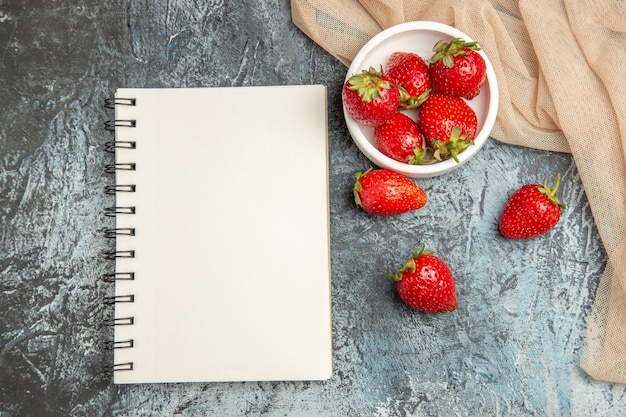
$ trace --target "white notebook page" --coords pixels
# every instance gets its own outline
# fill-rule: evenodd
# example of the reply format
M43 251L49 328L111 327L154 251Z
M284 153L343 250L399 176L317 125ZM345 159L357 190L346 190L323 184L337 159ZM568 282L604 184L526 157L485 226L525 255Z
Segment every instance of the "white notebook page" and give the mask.
M115 341L133 340L133 348L114 349L115 364L132 362L133 370L114 372L114 383L239 381L254 380L318 380L332 377L326 87L304 86L173 89L119 89L115 97L136 98L136 106L116 106L117 120L136 120L136 127L117 127L116 141L136 141L136 149L116 149L116 163L136 163L136 171L117 171L116 184L136 184L136 192L117 192L117 206L136 206L135 215L117 215L116 227L135 227L136 236L116 238L117 251L135 250L134 259L116 259L116 271L136 273L133 281L116 281L116 296L134 294L134 303L116 303L116 317L134 317L133 326L115 326Z

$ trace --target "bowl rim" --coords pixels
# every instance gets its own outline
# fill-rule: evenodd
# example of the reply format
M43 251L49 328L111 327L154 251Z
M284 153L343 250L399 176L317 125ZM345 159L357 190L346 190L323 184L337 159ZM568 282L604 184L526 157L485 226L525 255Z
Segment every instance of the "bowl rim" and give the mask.
M489 138L497 117L499 94L495 72L489 59L482 49L478 52L486 62L486 82L482 89L488 90L488 104L481 130L476 135L473 145L458 155L459 163L451 159L426 165L413 165L394 160L381 152L366 138L361 130L363 127L351 118L343 104L342 104L344 116L349 132L357 146L371 162L383 168L387 168L410 177L431 177L441 175L456 169L476 154ZM348 69L344 82L352 75L363 70L363 62L366 56L382 41L399 34L411 31L431 31L439 32L448 36L462 38L468 41L474 41L470 36L455 27L438 22L428 21L411 21L398 24L385 29L372 37L357 53Z

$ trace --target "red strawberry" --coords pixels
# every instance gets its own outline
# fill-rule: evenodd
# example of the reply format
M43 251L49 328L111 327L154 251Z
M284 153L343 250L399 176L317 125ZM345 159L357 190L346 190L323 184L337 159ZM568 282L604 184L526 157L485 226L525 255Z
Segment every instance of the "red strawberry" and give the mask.
M511 239L528 239L542 235L549 231L558 223L562 210L567 206L560 202L556 195L560 181L560 174L557 174L554 188L548 188L547 181L542 184L526 184L514 192L504 207L499 222L499 228L504 237Z
M419 109L419 126L425 138L427 146L433 149L433 157L438 160L445 160L451 157L459 163L458 155L474 142L478 121L474 111L462 98L436 93L432 93L429 98Z
M448 42L438 41L433 48L434 55L430 59L429 71L433 85L442 93L462 97L467 99L471 99L478 95L483 84L486 78L486 64L482 56L476 52L480 50L476 42L468 42L460 38L456 38Z
M400 101L400 97L398 89L382 71L376 71L372 66L367 70L363 70L362 73L351 76L345 83L342 90L342 100L347 111L354 120L363 125L371 127L375 127L383 123L397 111Z
M431 89L431 81L428 72L428 66L424 60L416 53L402 52L394 52L389 59L386 68L386 73L398 87L400 92L400 107L403 109L411 109L419 106L427 99Z
M367 213L375 215L397 215L421 208L426 204L427 198L425 193L422 188L406 177L393 171L386 169L370 170L363 172L356 172L356 181L353 188L355 203L363 209Z
M399 296L404 303L413 308L428 313L446 313L454 311L458 306L455 282L449 267L429 250L425 250L425 246L423 242L420 247L415 249L413 256L396 274L387 275L396 282L396 288Z
M433 162L427 158L427 152L424 140L421 134L418 124L408 116L402 113L395 113L389 120L374 129L374 136L376 147L384 154L397 161L412 164L421 164Z

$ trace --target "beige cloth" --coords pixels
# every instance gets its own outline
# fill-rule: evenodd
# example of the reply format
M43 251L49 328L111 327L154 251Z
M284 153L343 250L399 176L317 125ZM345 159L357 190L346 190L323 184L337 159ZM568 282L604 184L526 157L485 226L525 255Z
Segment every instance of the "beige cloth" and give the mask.
M608 263L599 285L590 316L581 365L590 376L598 380L626 383L626 83L623 78L626 67L626 2L618 0L374 0L291 0L293 22L307 35L347 66L364 43L384 28L407 21L428 20L452 25L479 42L494 66L500 91L499 114L491 136L502 142L546 150L571 152L578 168L602 241L608 255Z

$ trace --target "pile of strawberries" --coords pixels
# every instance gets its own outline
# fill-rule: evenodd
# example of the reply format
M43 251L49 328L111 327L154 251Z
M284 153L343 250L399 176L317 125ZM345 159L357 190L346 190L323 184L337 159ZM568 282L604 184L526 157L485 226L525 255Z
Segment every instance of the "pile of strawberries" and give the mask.
M395 281L398 293L403 302L415 309L431 313L441 313L454 311L458 305L456 294L456 285L449 267L422 244L405 265L394 274L388 274ZM546 233L558 223L564 204L559 201L557 194L561 175L557 175L555 186L551 188L546 184L526 184L512 194L502 210L499 222L500 231L506 239L527 239L537 237ZM394 216L420 209L427 204L427 196L423 189L409 178L388 169L370 169L364 172L357 172L353 190L356 205L368 214L382 216Z
M426 61L416 53L397 51L391 55L384 69L377 70L372 67L350 77L344 85L342 93L343 102L347 111L356 122L374 129L375 144L382 153L397 161L412 164L427 164L451 158L458 162L457 155L473 143L476 133L478 121L474 111L465 100L470 100L478 95L486 79L486 64L479 52L477 43L455 38L448 42L440 41L434 45L432 57ZM418 111L414 118L407 116L406 111Z
M475 112L464 102L477 96L485 80L485 64L475 43L456 38L449 42L440 41L433 48L434 54L428 63L414 53L396 52L390 56L386 71L371 68L351 77L344 85L341 95L346 109L358 123L374 128L374 135L378 149L395 160L413 164L430 163L451 158L457 160L457 155L473 143L477 124ZM395 283L400 299L411 307L424 312L443 313L454 311L458 306L455 282L450 268L422 243L401 269L389 276ZM499 228L504 237L510 239L529 239L545 234L558 223L564 204L556 197L561 175L557 175L555 186L551 188L546 184L526 184L512 194L503 209L499 221ZM398 215L424 207L428 200L423 189L409 178L388 169L371 169L357 174L353 189L355 203L367 213L382 216ZM404 113L417 108L417 123Z

